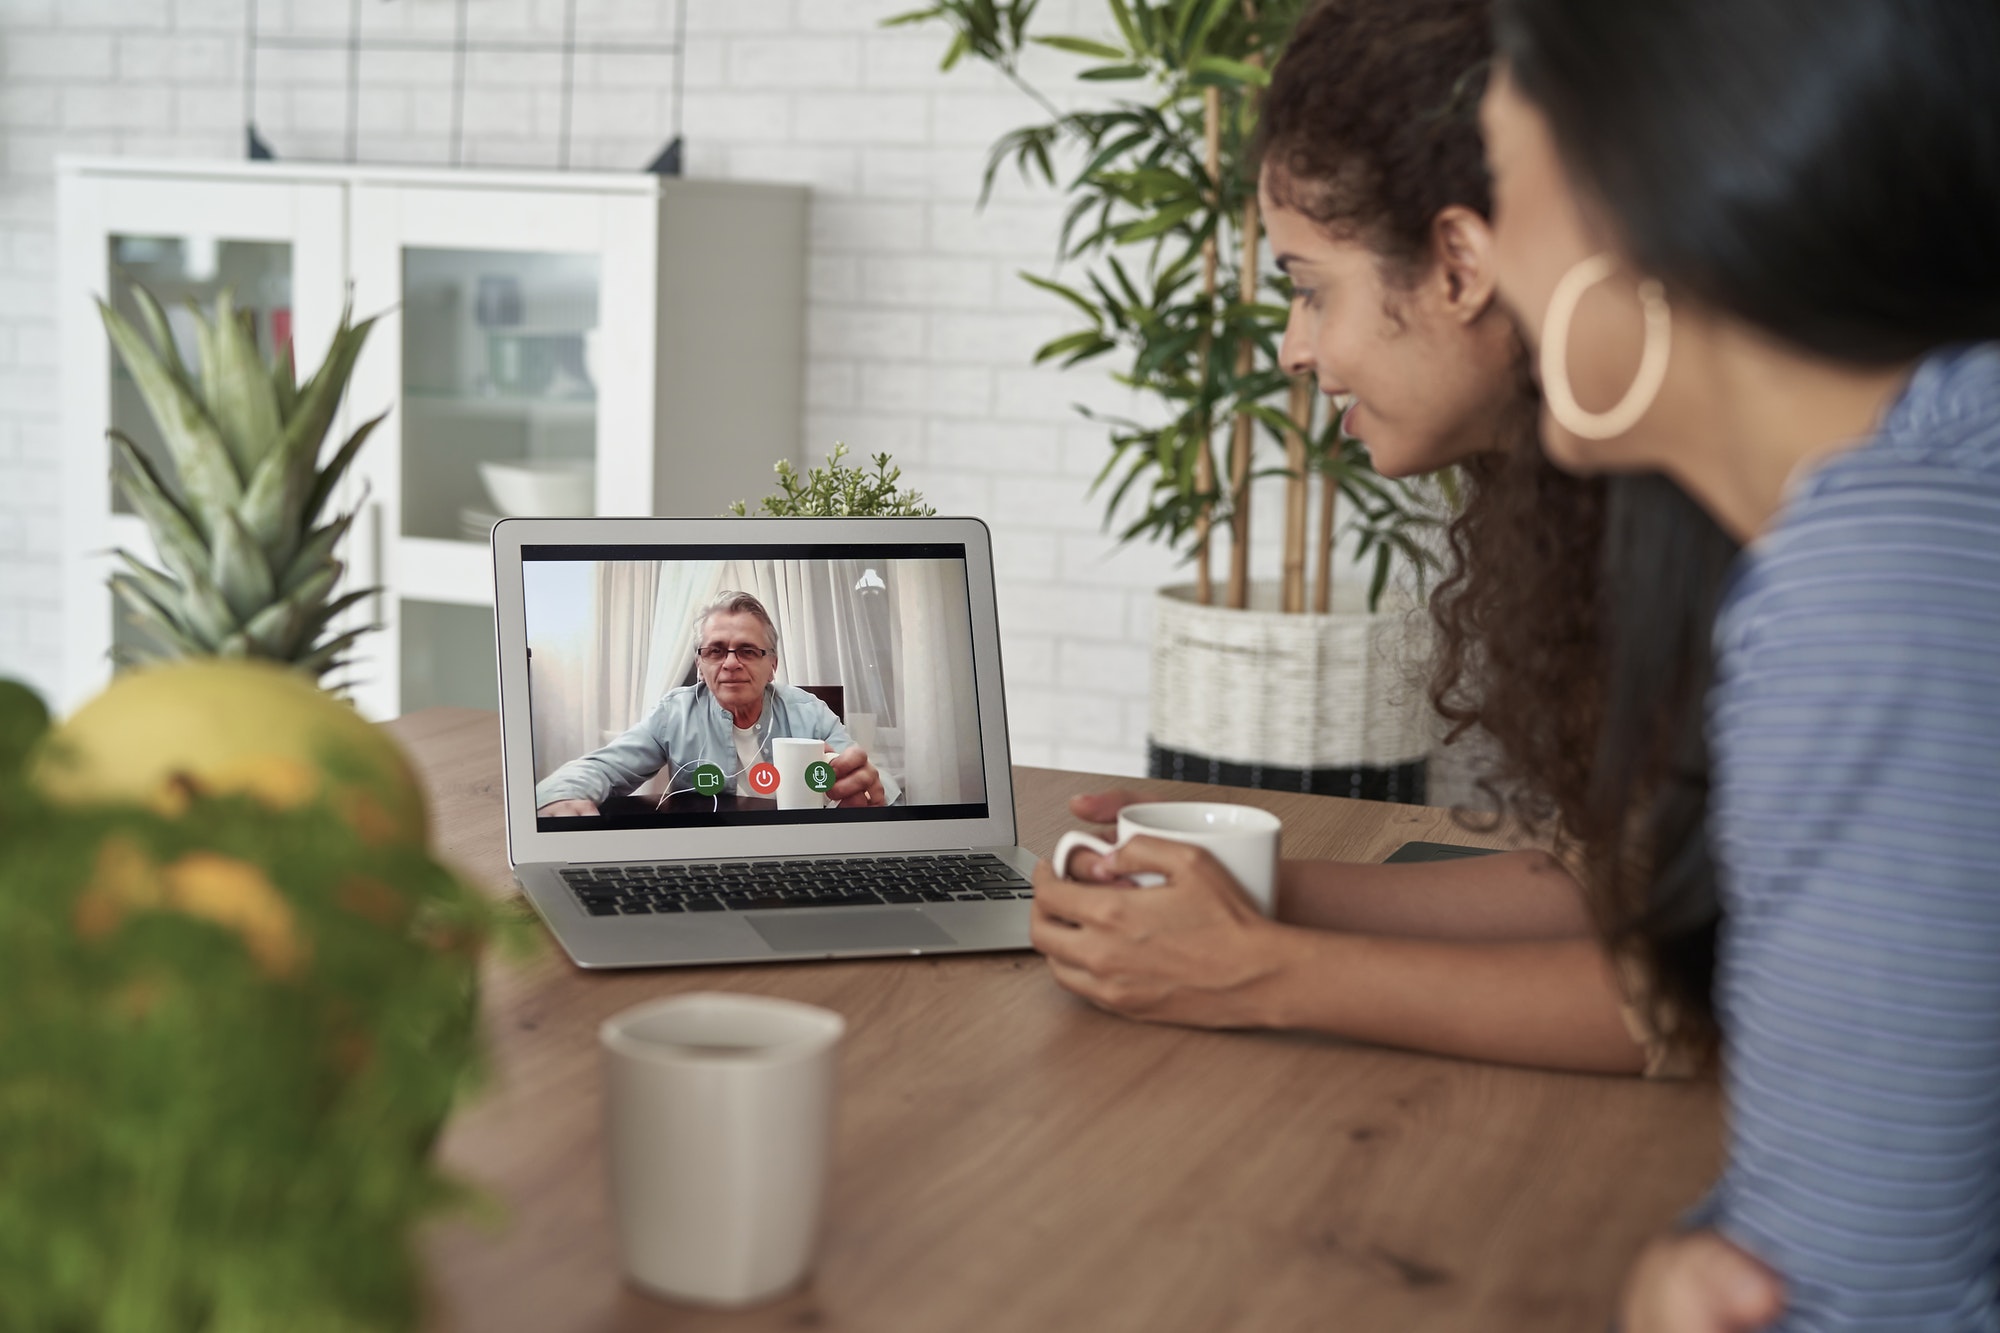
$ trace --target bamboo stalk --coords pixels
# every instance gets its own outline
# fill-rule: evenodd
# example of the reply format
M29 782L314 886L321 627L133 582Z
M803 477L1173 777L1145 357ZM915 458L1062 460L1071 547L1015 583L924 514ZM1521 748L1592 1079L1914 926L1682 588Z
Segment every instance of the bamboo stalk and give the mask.
M1237 610L1248 607L1249 586L1250 465L1254 434L1254 417L1239 411L1234 422L1231 456L1231 557L1229 606ZM1242 227L1242 263L1239 275L1239 298L1244 305L1255 304L1259 287L1260 219L1257 193L1253 190L1245 203ZM1238 351L1236 370L1239 380L1248 376L1253 366L1254 345L1246 339ZM1245 17L1254 24L1258 18L1255 0L1242 0ZM1265 63L1262 51L1249 53L1245 63L1261 68ZM1253 88L1244 92L1248 105L1255 109L1258 96Z
M1298 376L1290 384L1289 415L1294 427L1286 436L1288 477L1287 482L1283 561L1283 612L1295 614L1305 611L1307 593L1306 560L1309 488L1306 443L1312 421L1314 384L1310 377Z
M1231 489L1231 559L1228 606L1239 610L1247 607L1249 575L1250 469L1255 420L1248 412L1239 412L1235 418L1230 463ZM1257 197L1253 194L1244 205L1239 297L1244 305L1255 304L1259 279L1260 219ZM1254 344L1246 338L1239 347L1235 368L1239 379L1247 378L1253 368ZM1252 55L1250 63L1258 63L1258 57Z
M1214 305L1218 284L1218 242L1212 233L1203 245L1203 296L1208 318L1203 333L1199 357L1200 383L1206 386L1213 338ZM1219 203L1221 159L1221 104L1219 87L1211 86L1204 90L1205 165L1211 188ZM1197 601L1203 605L1213 604L1213 592L1211 565L1212 499L1205 499L1196 520ZM1215 465L1212 449L1212 418L1206 410L1201 413L1199 451L1196 467L1196 486L1206 496L1214 489Z
M1336 480L1331 472L1322 473L1318 540L1316 552L1316 569L1313 611L1326 615L1331 609L1332 581L1332 558L1335 544L1338 491Z

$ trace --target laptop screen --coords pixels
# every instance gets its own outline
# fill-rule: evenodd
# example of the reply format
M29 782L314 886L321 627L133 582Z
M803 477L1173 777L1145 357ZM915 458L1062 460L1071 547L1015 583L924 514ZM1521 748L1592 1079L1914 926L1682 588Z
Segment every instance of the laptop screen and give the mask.
M524 545L520 552L538 832L976 819L988 817L965 546L951 543L763 545Z

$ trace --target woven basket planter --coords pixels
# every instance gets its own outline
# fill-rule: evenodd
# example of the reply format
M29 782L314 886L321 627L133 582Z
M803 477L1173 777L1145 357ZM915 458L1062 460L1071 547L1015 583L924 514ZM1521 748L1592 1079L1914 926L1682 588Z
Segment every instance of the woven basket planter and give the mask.
M1430 643L1429 619L1406 600L1369 613L1362 588L1337 586L1331 614L1282 614L1277 584L1256 584L1246 611L1197 604L1192 586L1164 587L1156 600L1148 772L1154 777L1415 803L1425 800L1425 761L1437 738L1435 716L1424 697L1422 674Z

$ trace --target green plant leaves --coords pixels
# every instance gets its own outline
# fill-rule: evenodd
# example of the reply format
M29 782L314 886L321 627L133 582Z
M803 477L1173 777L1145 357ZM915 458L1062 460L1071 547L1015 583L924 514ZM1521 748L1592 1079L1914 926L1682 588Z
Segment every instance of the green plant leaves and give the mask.
M1192 62L1191 69L1195 86L1208 86L1212 83L1222 86L1241 86L1262 88L1269 85L1270 73L1260 66L1215 55L1201 56Z
M941 0L896 22L944 22L953 32L947 63L974 56L991 64L1049 113L1047 121L1010 132L990 152L980 198L983 204L1001 167L1011 162L1025 180L1060 186L1068 196L1050 275L1019 275L1072 311L1080 323L1036 348L1035 363L1099 363L1147 402L1144 422L1085 416L1106 426L1109 455L1090 490L1106 499L1105 524L1125 540L1148 539L1185 549L1204 520L1224 523L1239 502L1217 462L1218 441L1239 413L1255 422L1257 440L1283 440L1292 427L1285 408L1290 379L1276 363L1289 305L1262 299L1241 301L1244 229L1256 185L1247 154L1256 129L1257 97L1289 34L1313 0L1103 0L1115 38L1024 34L1026 14L997 0ZM1437 517L1416 489L1377 478L1357 444L1341 445L1331 424L1307 452L1350 495L1347 529L1376 569L1377 597L1395 560L1408 560L1422 576L1433 557L1420 535ZM1074 77L1103 89L1106 104L1063 111L1020 78L1023 42L1095 62ZM1218 101L1221 169L1212 175L1206 161L1207 105ZM1259 274L1251 286L1289 297L1282 280ZM1082 163L1061 183L1057 164ZM1253 477L1285 472L1252 464Z
M762 499L756 512L768 517L821 516L928 516L936 513L914 489L897 489L901 469L892 466L889 453L872 455L873 471L842 464L849 450L844 443L837 443L824 465L811 467L802 479L790 460L782 460L773 467L781 490ZM741 518L751 512L746 501L736 501L726 511Z
M1119 63L1127 58L1127 52L1109 44L1077 37L1059 36L1038 36L1030 39L1033 43L1069 53Z

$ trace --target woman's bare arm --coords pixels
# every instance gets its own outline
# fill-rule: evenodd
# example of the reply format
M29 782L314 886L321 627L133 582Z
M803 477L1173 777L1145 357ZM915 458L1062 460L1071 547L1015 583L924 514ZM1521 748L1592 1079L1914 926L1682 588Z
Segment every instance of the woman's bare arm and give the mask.
M1448 940L1518 941L1585 938L1593 935L1579 884L1553 856L1541 851L1520 851L1434 862L1382 864L1287 860L1281 867L1277 916L1283 921L1322 929L1373 935Z
M1137 838L1104 867L1087 851L1071 859L1081 882L1058 878L1047 863L1037 868L1033 938L1062 985L1106 1009L1136 1018L1201 1026L1288 1028L1473 1059L1592 1072L1639 1073L1646 1054L1626 1028L1617 980L1590 927L1577 883L1554 858L1538 851L1395 865L1292 861L1280 870L1279 921L1266 920L1214 860L1184 845ZM1153 889L1087 881L1150 871L1167 880Z

